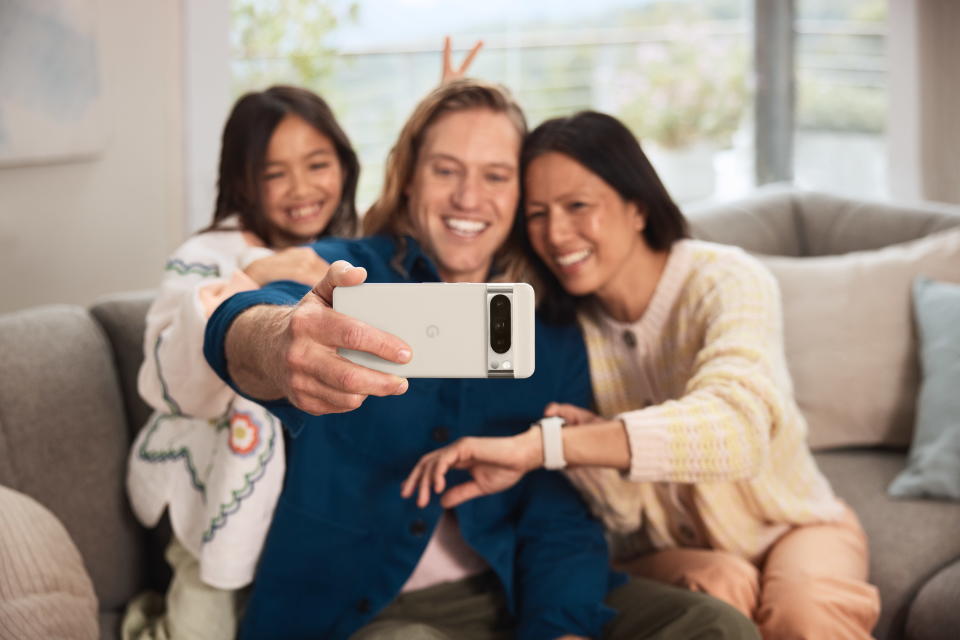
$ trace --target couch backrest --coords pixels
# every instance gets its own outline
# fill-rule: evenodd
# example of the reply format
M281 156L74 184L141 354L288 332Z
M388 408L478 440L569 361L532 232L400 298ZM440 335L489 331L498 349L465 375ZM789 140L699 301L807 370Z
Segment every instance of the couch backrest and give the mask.
M756 254L778 280L782 296L785 350L798 404L808 420L810 445L815 448L876 445L901 448L910 444L920 378L911 299L911 281L918 275L960 283L960 236L953 232L918 240L960 225L960 207L930 203L896 204L866 201L775 186L739 202L694 208L689 215L694 237L740 246Z
M794 200L793 191L777 188L742 200L717 205L709 204L692 207L686 211L693 236L700 239L725 244L735 245L755 253L798 257L806 254L801 214Z
M127 422L132 439L146 422L151 413L150 409L137 392L137 375L144 358L143 349L143 341L146 313L156 294L154 290L122 293L98 299L89 310L102 327L109 339L119 377Z
M0 483L36 498L60 518L81 552L93 580L102 609L118 609L143 586L142 532L127 504L124 485L127 454L131 443L112 352L103 330L85 309L74 306L46 306L0 315Z
M926 202L909 205L857 200L813 192L796 192L793 197L794 208L799 214L802 224L805 256L823 256L875 249L924 237L933 233L960 225L960 207Z
M926 202L907 205L849 198L775 185L746 198L728 203L699 205L688 210L692 234L699 239L739 246L753 253L793 257L833 255L878 248L923 237L937 231L960 226L960 207Z

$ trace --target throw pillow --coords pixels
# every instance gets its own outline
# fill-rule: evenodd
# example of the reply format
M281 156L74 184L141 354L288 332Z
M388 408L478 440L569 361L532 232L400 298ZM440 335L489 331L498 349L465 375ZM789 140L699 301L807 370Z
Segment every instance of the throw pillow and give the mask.
M94 640L99 637L96 595L79 553L63 525L50 511L25 494L0 485L0 636L15 638L70 638Z
M913 286L914 308L919 332L922 375L914 436L906 467L895 479L889 489L890 494L899 497L930 497L960 500L960 285L938 282L922 277L916 279Z
M952 229L916 240L875 250L828 256L798 258L759 256L779 280L783 302L785 349L797 401L809 424L809 445L814 449L865 445L909 446L913 426L919 377L911 308L911 282L921 273L935 279L960 282L960 229Z

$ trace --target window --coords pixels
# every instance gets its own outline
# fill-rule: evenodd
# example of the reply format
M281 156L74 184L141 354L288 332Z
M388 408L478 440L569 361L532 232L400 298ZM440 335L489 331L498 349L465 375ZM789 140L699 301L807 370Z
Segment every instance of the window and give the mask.
M885 122L887 109L885 48L886 34L886 3L881 0L800 0L797 4L796 41L796 69L797 95L793 162L795 182L801 186L852 195L882 197L887 196L886 173Z
M464 2L433 0L327 0L232 0L232 74L235 93L283 81L307 86L327 98L358 151L363 166L357 202L362 212L379 193L386 155L414 104L439 81L442 36L452 34L459 58L479 38L486 42L470 74L509 86L525 109L531 128L547 118L590 108L617 115L634 131L675 198L682 203L712 198L727 199L747 193L755 185L753 119L753 3L748 0L668 1L600 0L570 5L547 0ZM797 182L804 186L872 194L883 190L883 124L884 119L883 0L798 1L796 28L797 110L793 162Z

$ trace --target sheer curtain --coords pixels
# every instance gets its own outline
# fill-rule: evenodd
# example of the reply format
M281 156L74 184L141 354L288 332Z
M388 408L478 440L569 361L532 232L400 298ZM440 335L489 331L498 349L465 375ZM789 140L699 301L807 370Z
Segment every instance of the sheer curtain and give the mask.
M960 3L955 0L890 0L889 12L890 102L888 129L889 141L891 194L898 198L931 200L960 204Z

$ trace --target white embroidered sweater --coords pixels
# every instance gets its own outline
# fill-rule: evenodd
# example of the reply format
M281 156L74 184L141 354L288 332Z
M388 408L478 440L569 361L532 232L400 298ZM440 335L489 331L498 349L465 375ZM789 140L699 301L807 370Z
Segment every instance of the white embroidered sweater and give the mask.
M282 430L279 421L262 407L235 394L208 366L202 354L205 324L218 296L241 276L240 270L252 261L273 252L255 245L241 231L227 230L197 234L185 242L168 260L159 293L148 312L144 344L145 359L138 377L139 392L155 412L140 432L130 452L127 487L136 516L147 526L156 526L165 508L169 510L172 528L180 543L199 559L201 580L218 588L235 589L250 583L281 488L285 466ZM236 220L226 220L224 227L235 227Z

